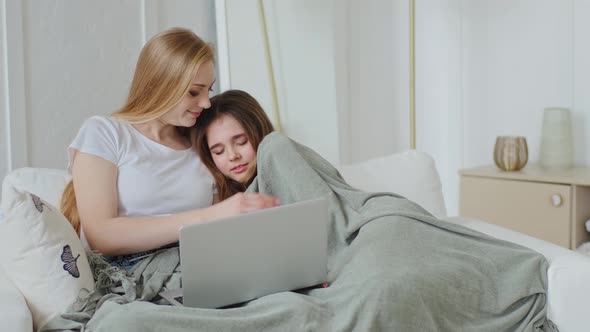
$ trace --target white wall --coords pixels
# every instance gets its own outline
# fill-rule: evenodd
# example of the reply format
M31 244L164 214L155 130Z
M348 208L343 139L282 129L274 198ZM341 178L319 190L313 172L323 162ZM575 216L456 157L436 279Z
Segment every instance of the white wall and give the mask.
M463 166L463 144L464 140L463 129L463 112L461 99L463 87L461 72L462 59L461 54L462 44L461 35L462 23L461 0L425 0L416 2L415 14L416 66L416 146L417 150L428 152L434 159L441 179L448 215L456 214L458 198L458 177L457 170Z
M66 168L66 147L77 132L82 121L91 115L105 115L114 112L123 102L128 90L139 51L145 40L157 32L171 26L183 26L191 29L206 40L215 41L215 29L213 0L192 1L188 0L170 2L151 0L67 1L63 0L41 1L26 0L22 1L0 0L0 44L3 50L0 54L0 129L0 179L10 170L22 166Z
M493 145L497 135L519 135L527 137L530 161L538 161L543 107L554 106L573 107L573 57L574 53L572 15L572 1L538 0L511 0L489 1L464 1L463 52L463 96L465 139L469 141L464 150L465 165L470 166L492 162Z
M8 105L6 81L7 76L6 49L6 24L0 24L0 177L3 177L8 171L9 166L8 153L9 139L8 116L7 109L8 111ZM0 19L2 22L6 22L5 8L5 0L0 0Z
M406 150L410 147L409 106L409 7L406 0L387 1L377 0L349 0L339 4L348 6L347 29L337 29L336 34L345 34L348 39L347 49L336 53L337 57L344 53L348 54L347 71L348 92L339 94L337 98L348 101L348 109L337 114L348 118L348 127L344 129L348 140L345 150L348 154L340 162L351 163Z
M575 147L575 161L577 164L590 165L590 62L590 44L588 41L590 37L590 1L584 0L575 0L573 6L573 28L574 30L573 43L574 52L573 57L573 76L574 81L573 86L573 128Z

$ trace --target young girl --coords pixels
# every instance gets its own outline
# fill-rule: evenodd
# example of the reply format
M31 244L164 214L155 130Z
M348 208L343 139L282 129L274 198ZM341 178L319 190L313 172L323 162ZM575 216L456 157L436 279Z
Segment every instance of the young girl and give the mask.
M274 130L271 122L258 102L246 92L238 90L230 90L211 98L211 108L203 113L192 131L192 139L194 147L205 165L213 175L218 187L219 198L223 200L237 193L245 191L256 175L256 151L263 138Z
M70 162L69 166L73 179L64 192L62 199L62 212L87 241L90 248L106 256L139 255L178 241L179 230L182 225L230 216L276 205L274 197L257 194L240 194L214 205L214 181L191 146L188 130L210 105L209 94L215 81L214 54L213 49L190 30L179 28L173 28L162 32L148 41L140 53L127 100L122 108L109 117L92 117L85 122L69 148Z

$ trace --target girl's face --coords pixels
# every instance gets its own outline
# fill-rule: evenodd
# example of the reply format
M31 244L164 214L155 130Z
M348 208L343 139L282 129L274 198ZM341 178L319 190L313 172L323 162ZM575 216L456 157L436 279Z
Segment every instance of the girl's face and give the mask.
M212 158L216 166L224 176L240 183L246 184L249 181L256 170L256 152L248 138L244 129L239 122L232 117L227 115L223 115L211 123L206 130L206 136Z
M201 65L191 83L191 85L187 93L176 106L159 118L165 123L176 126L189 127L194 125L201 112L211 106L209 98L209 94L215 80L215 69L212 61L208 61Z

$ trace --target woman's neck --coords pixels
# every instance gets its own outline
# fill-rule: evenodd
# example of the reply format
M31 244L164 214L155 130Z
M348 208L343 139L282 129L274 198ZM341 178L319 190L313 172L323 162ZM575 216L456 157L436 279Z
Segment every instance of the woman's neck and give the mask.
M133 124L134 128L136 129L145 136L158 143L178 150L190 148L190 143L185 136L181 135L177 127L165 123L159 119L155 119L148 122L137 124Z

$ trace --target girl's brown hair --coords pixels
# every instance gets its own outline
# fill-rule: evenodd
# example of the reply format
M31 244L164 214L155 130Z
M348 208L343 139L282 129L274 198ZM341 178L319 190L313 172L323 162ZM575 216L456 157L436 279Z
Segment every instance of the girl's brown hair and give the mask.
M217 119L225 115L230 116L236 120L243 128L254 150L257 151L259 145L263 138L274 130L272 123L259 103L250 95L244 91L236 90L229 90L211 98L211 107L203 112L197 120L196 124L191 131L191 140L195 149L202 161L212 174L217 184L219 197L222 201L227 198L238 192L243 192L255 177L256 171L252 176L247 183L239 183L233 180L226 178L217 168L213 160L207 140L206 131L210 124Z
M196 75L201 65L209 61L214 61L214 49L191 31L183 28L171 28L160 33L151 38L144 46L141 51L137 62L134 75L126 102L113 116L130 123L143 123L158 118L178 104L188 92L192 81ZM80 220L77 208L73 182L70 181L63 192L60 207L62 212L79 234L80 230ZM179 127L179 132L183 135L187 135L187 130Z

